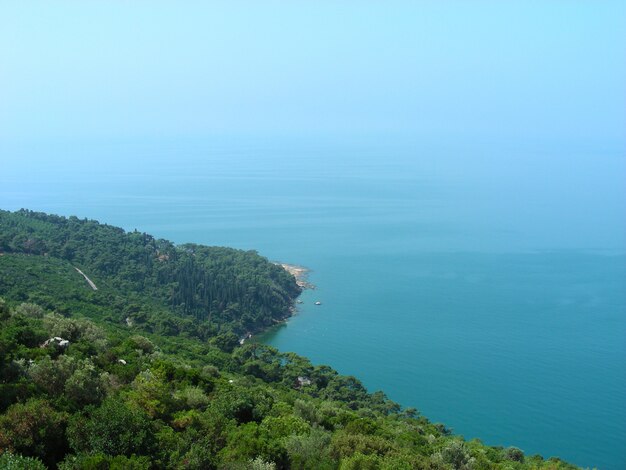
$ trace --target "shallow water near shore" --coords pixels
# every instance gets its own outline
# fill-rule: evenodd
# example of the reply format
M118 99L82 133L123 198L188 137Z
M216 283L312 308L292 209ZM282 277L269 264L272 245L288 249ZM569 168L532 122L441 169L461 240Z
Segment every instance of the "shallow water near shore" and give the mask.
M10 156L0 178L0 208L30 209L89 218L173 240L254 249L274 261L306 266L315 289L304 291L297 316L259 338L283 351L294 351L361 379L371 391L381 389L404 406L415 407L431 420L442 422L467 438L480 438L489 445L516 445L528 453L558 456L581 466L618 469L626 467L626 259L624 255L623 160L620 155L568 153L566 166L563 150L511 153L510 149L468 149L382 145L236 143L224 142L219 145L128 145L38 149L50 157L25 171L21 164L34 149L3 149Z

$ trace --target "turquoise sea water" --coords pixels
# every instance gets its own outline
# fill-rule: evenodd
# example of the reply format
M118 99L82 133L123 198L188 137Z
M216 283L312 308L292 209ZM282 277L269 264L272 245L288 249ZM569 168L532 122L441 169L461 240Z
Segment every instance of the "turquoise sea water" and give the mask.
M270 259L308 266L316 290L304 292L299 312L285 325L260 338L284 351L294 351L360 378L371 391L382 389L393 399L451 427L457 433L495 445L516 445L528 453L559 456L582 466L616 469L626 468L626 270L624 212L623 157L607 153L549 151L536 152L476 146L471 150L443 146L301 142L282 144L227 142L216 144L113 145L3 149L3 170L0 176L0 208L26 208L91 218L173 240L255 249ZM48 155L34 163L27 158L34 153Z

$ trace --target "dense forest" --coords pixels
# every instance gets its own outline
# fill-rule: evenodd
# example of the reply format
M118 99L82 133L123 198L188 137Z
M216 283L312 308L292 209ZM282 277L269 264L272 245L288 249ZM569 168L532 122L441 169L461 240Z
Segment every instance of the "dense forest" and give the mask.
M301 291L294 279L282 268L269 262L255 252L190 244L178 246L137 231L128 233L121 229L89 220L81 220L75 217L67 218L24 210L13 213L0 210L0 252L28 255L37 255L65 261L85 272L97 285L108 293L107 303L115 302L118 295L125 303L129 296L141 298L141 305L128 305L126 318L133 322L151 322L145 327L161 329L171 333L186 327L189 332L203 339L226 329L239 334L264 328L289 316L293 300ZM148 315L142 306L145 297L160 307L162 315ZM49 300L54 306L54 296Z
M253 252L188 244L180 246L137 232L128 232L92 221L24 211L0 213L0 469L312 469L443 469L576 469L559 459L525 455L520 449L485 446L478 440L467 441L410 409L403 409L380 392L369 393L355 377L343 376L327 366L314 365L305 358L250 341L240 344L239 335L264 328L288 316L299 291L294 279L280 267ZM76 269L82 270L97 287L96 291Z

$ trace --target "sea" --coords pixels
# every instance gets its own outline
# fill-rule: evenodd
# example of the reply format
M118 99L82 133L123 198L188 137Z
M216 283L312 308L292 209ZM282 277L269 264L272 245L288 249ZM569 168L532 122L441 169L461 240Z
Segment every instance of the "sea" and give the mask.
M288 322L256 338L283 351L293 351L360 379L370 391L382 390L392 399L470 439L477 438L489 445L520 447L526 454L554 455L583 467L617 470L626 468L626 166L623 149L598 146L584 148L538 142L524 146L485 142L454 142L398 138L228 137L221 138L69 142L3 145L0 160L0 209L22 208L94 219L130 230L135 229L180 243L191 242L255 250L273 261L305 266L314 289L303 292L297 312Z

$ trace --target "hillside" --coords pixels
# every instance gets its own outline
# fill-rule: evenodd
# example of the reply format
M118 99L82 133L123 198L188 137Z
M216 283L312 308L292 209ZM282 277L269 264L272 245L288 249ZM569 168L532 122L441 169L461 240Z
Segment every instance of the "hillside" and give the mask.
M146 233L130 232L91 220L81 220L75 217L67 218L24 210L13 213L0 210L0 252L43 257L49 270L54 265L58 273L63 271L68 290L75 290L75 267L81 270L101 289L97 296L87 296L88 304L94 301L102 305L125 304L118 310L118 321L130 321L154 332L168 334L186 333L204 340L219 332L230 331L240 334L265 328L289 316L295 299L301 291L292 276L255 252L190 244L176 246L169 241L156 239ZM29 296L51 308L58 308L55 295L46 295L46 282L38 285L29 284ZM27 263L29 270L39 268L23 258L12 263ZM21 281L26 280L24 270L18 270ZM5 278L3 289L10 288L10 281ZM82 294L75 294L82 300Z
M368 393L357 378L342 376L328 366L315 366L305 358L256 343L239 344L239 335L266 327L287 317L300 290L291 275L254 252L189 244L180 246L137 232L131 233L92 221L24 211L0 213L0 462L0 468L123 469L508 469L563 469L576 468L557 459L527 456L517 448L487 447L477 440L467 442L412 409L403 409L380 392ZM96 291L76 269L80 269L97 287Z

